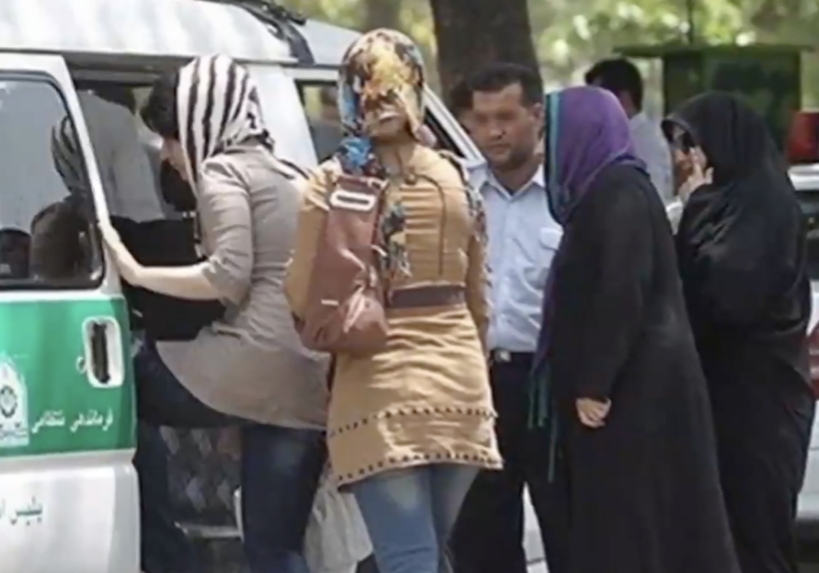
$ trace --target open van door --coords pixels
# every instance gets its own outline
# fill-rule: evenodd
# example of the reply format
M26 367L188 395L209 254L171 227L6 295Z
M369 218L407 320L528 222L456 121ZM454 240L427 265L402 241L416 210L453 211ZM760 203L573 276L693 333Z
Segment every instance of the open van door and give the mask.
M96 217L107 217L101 185L79 104L64 60L58 56L0 53L0 320L0 573L139 573L139 507L136 475L131 463L135 447L135 412L127 310L114 270L109 270L95 225Z

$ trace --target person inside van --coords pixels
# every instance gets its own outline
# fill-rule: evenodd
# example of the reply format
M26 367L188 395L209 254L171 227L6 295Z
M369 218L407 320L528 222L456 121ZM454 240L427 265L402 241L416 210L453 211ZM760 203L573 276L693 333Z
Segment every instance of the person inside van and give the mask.
M88 267L86 263L90 253L84 246L83 238L88 230L88 224L68 200L50 204L35 215L31 223L31 235L29 259L32 276L35 280L52 281L68 280L82 275Z
M334 153L338 146L343 134L337 108L337 89L333 86L324 86L319 89L319 97L320 113L319 117L310 121L310 130L316 149L317 156L320 161L324 161Z
M11 227L0 229L0 279L24 279L29 277L30 260L29 256L31 237L28 233L20 229Z
M92 91L79 91L78 96L97 164L110 215L140 222L165 218L164 208L157 187L157 180L139 135L133 114L124 104L135 104L118 90L108 88Z
M287 294L304 336L322 326L323 284L331 300L355 289L336 268L340 258L350 259L349 251L340 253L331 231L345 223L360 229L359 235L378 237L360 250L383 253L377 272L366 261L357 261L379 275L390 291L386 299L384 345L373 353L340 350L335 355L328 435L334 481L350 488L361 510L381 573L439 573L449 536L463 501L479 469L496 469L502 466L494 431L495 414L488 378L484 340L488 322L485 265L485 234L482 204L457 161L429 147L429 134L424 132L424 68L419 51L409 38L395 31L380 29L361 36L346 52L340 70L340 114L347 135L332 158L316 170L305 187L293 259L287 274ZM354 210L335 209L364 184L380 188L381 206L370 218L372 229L363 227ZM333 185L343 177L351 187ZM328 261L327 269L317 261Z
M248 70L224 55L197 59L157 81L142 112L146 124L163 138L162 156L190 183L196 201L197 221L206 258L202 262L181 267L143 266L137 262L108 221L98 223L108 249L123 279L134 286L183 299L222 301L227 308L223 318L202 329L193 341L146 341L134 360L140 421L155 426L201 428L241 424L242 532L251 573L308 573L303 553L304 535L326 458L325 436L327 359L300 346L283 289L285 271L292 249L300 197L290 169L275 158L273 138L264 125L258 95ZM145 505L154 508L143 515L143 538L158 541L143 548L144 573L178 573L192 570L191 547L164 510L170 503L162 486L169 465L160 441L138 444L137 464Z

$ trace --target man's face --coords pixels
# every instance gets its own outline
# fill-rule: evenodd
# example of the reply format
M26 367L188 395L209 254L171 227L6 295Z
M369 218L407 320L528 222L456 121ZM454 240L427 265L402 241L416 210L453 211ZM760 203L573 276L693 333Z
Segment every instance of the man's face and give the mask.
M179 140L171 138L163 138L163 143L160 154L161 160L167 161L180 175L188 183L188 176L184 152Z
M491 167L505 171L517 169L530 160L536 148L542 126L542 104L529 105L526 101L520 84L512 84L500 90L492 92L474 92L469 120L470 133Z

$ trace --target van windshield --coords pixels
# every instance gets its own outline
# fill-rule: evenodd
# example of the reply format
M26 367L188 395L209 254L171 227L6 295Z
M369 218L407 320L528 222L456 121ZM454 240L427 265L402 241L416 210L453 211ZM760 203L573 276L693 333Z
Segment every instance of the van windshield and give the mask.
M42 288L76 287L86 285L100 274L101 261L95 235L91 230L93 206L85 163L72 119L57 86L44 77L17 75L0 77L0 171L3 183L0 189L0 289L15 286Z

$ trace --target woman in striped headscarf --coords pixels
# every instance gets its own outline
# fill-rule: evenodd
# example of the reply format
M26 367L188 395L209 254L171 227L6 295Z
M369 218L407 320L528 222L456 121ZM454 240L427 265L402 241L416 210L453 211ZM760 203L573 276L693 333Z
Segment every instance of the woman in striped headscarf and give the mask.
M193 341L148 341L134 360L140 421L175 427L212 427L238 423L242 426L243 539L252 573L308 573L302 553L304 532L325 460L324 429L326 401L324 358L303 349L294 329L282 286L295 232L299 195L292 182L295 173L274 157L272 140L263 122L258 96L248 70L224 56L196 59L178 72L159 81L142 113L147 125L163 137L163 156L193 187L204 260L187 267L145 267L136 262L110 226L101 222L103 235L121 276L135 286L178 298L222 301L227 309L223 319L203 329ZM146 450L147 444L140 444L136 460L143 484L144 569L146 573L178 573L189 570L188 549L161 507L169 501L149 497L165 470L164 452Z

